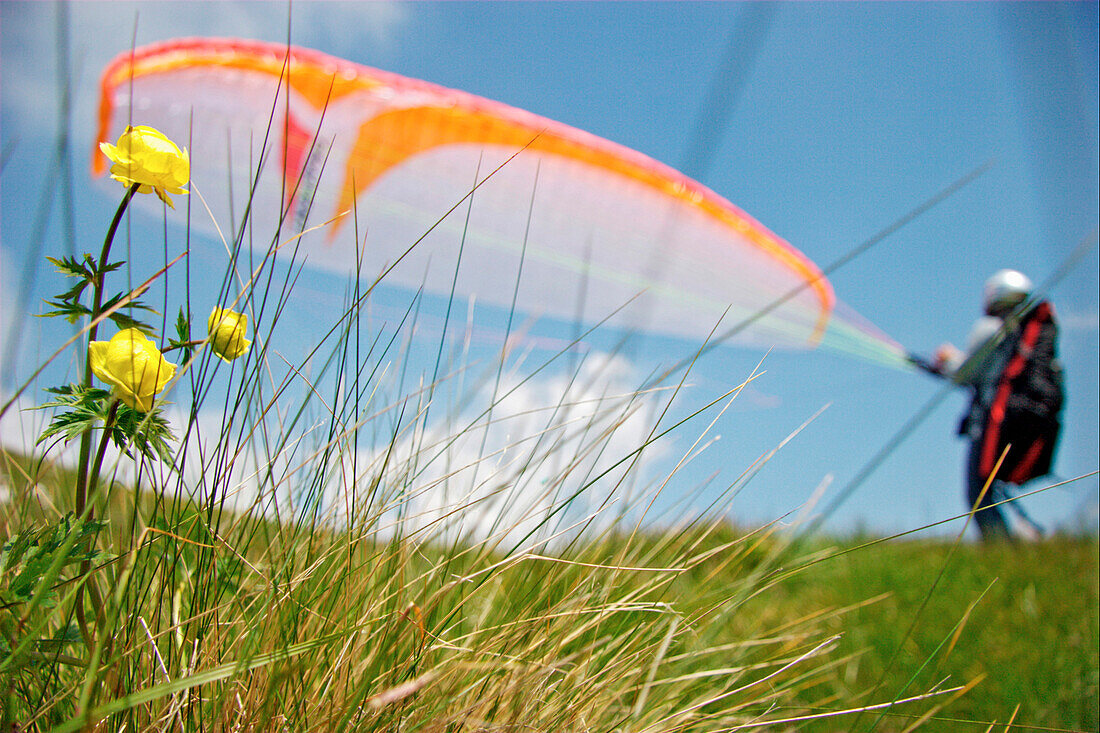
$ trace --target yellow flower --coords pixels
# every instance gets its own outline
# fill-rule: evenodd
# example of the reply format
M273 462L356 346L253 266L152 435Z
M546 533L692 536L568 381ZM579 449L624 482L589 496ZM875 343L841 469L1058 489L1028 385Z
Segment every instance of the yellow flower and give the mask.
M132 408L141 412L151 411L155 394L163 390L175 373L176 365L166 361L153 342L137 329L129 328L118 332L109 342L94 341L89 344L89 358L92 370L101 380L113 386L115 395Z
M208 320L208 328L211 347L215 353L227 363L245 354L251 343L245 336L247 332L248 320L246 315L221 308L215 307Z
M167 193L187 195L183 187L189 182L189 157L186 150L182 151L160 131L148 126L130 126L121 136L116 145L101 142L99 148L113 163L110 171L111 177L127 186L140 183L138 191L142 193L155 192L160 199L173 208L173 204Z

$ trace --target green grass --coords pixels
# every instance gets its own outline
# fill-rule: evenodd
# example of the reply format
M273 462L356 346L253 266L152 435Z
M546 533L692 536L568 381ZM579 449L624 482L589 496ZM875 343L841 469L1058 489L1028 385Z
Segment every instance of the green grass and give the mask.
M855 550L815 565L784 583L785 602L793 608L844 606L876 597L882 600L862 605L832 624L844 637L839 650L862 654L837 675L841 695L850 700L861 700L868 690L879 689L877 697L910 694L949 676L953 682L981 680L974 690L946 707L925 728L929 730L984 730L993 720L1003 725L1014 715L1019 730L1097 730L1100 697L1098 645L1098 547L1095 538L1055 537L1039 543L988 547L968 543L957 547L941 541L895 541Z
M128 582L90 701L115 729L197 729L201 720L214 729L303 730L716 730L858 708L976 682L972 690L899 706L882 717L875 710L801 723L808 730L902 730L927 712L926 730L985 730L1013 719L1017 730L1095 730L1097 711L1097 541L1057 537L1040 544L989 548L936 541L893 541L863 547L815 544L779 569L771 560L785 542L775 533L701 524L671 533L609 534L562 551L507 557L484 544L450 545L404 541L379 542L351 533L319 529L298 532L263 519L225 515L216 540L203 511L144 495L136 514L165 517L172 533L144 532L134 547L92 574ZM89 674L79 666L36 663L8 673L7 713L31 730L67 729ZM124 527L135 505L122 499L113 502L115 548L130 544ZM8 457L5 482L18 488L28 464ZM44 472L38 484L45 493L67 474ZM9 537L18 523L9 513L0 533ZM385 690L409 696L383 704ZM76 642L66 652L81 656Z

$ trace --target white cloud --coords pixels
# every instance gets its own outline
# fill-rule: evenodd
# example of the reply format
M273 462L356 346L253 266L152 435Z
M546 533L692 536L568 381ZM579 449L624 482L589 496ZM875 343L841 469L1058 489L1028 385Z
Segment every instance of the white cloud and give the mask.
M649 447L626 481L622 480L633 453L646 442L654 417L655 394L637 394L637 374L624 358L596 354L586 360L573 380L561 374L524 382L516 375L504 377L491 413L483 412L492 401L493 384L480 390L463 416L433 418L429 424L418 423L396 440L360 457L360 474L352 481L362 491L381 474L382 495L371 508L360 507L357 522L372 521L386 535L400 522L403 532L424 540L460 538L504 544L531 536L524 544L528 547L602 511L594 525L605 528L623 510L632 479L642 479L649 464L667 451L667 444ZM350 484L332 488L325 500L333 513L341 515Z
M519 540L528 549L594 516L591 526L603 529L629 510L630 492L645 481L649 466L668 452L668 441L647 448L637 464L630 459L649 436L656 410L658 394L636 392L639 378L631 364L622 357L595 354L585 359L573 380L566 373L525 380L517 374L504 375L498 390L490 383L477 390L460 416L444 415L442 407L428 408L411 397L405 414L418 413L420 417L407 419L395 439L383 431L378 446L357 451L346 445L324 445L325 429L305 430L287 451L258 460L244 450L219 485L237 509L254 505L269 515L277 505L284 519L292 513L342 525L354 523L360 530L385 538L397 532L420 541L487 541L504 549ZM207 481L217 466L207 445L204 462L188 466L189 481ZM202 419L207 444L221 432L222 419L208 416ZM199 456L198 443L189 447L190 456ZM271 466L270 479L259 481ZM324 474L323 489L315 483ZM195 494L209 494L211 486Z

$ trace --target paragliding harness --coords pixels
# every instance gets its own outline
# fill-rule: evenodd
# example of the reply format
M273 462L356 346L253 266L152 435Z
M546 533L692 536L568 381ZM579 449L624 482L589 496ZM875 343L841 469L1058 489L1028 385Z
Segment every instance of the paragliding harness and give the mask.
M1043 300L1022 315L1020 325L1005 347L1010 349L1008 361L999 378L980 435L980 471L983 476L989 477L1007 448L1007 455L998 470L997 479L1018 485L1050 473L1060 429L1060 413L1064 397L1063 376L1056 352L1057 329L1051 304ZM968 432L969 426L965 420L959 432Z

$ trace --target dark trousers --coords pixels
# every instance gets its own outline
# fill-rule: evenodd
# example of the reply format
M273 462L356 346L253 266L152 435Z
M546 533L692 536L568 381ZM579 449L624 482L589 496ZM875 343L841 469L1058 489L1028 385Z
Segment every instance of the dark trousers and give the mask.
M1010 530L1000 506L991 506L1003 497L1003 492L998 490L1000 482L995 479L979 502L979 498L988 478L981 470L981 440L971 440L966 474L967 492L967 509L975 508L974 518L983 541L1010 539Z

